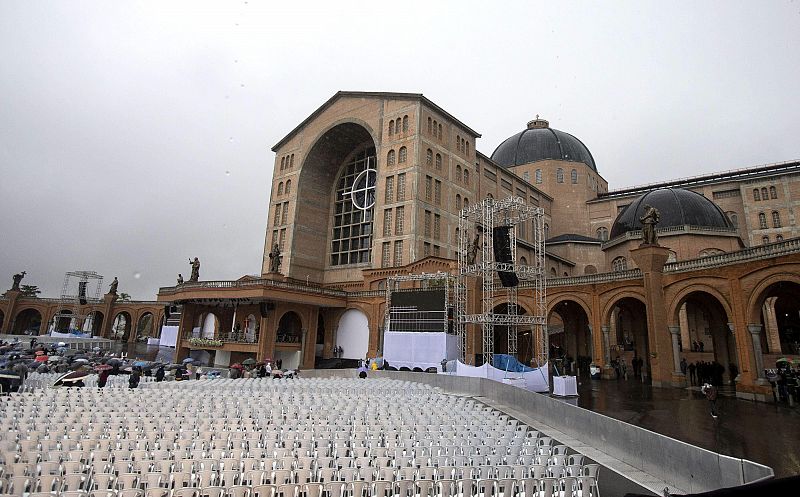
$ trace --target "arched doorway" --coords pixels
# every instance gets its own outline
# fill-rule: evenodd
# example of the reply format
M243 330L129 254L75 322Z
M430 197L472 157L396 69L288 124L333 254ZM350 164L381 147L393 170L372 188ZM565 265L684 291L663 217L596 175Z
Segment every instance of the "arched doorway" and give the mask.
M579 371L588 375L588 369L592 359L592 349L590 325L590 321L584 308L574 300L563 300L555 304L548 315L548 334L550 346L550 357L553 359L562 358L562 363L553 363L559 368L563 366L567 374L574 375Z
M219 320L214 313L209 313L205 314L202 318L202 322L201 327L200 334L201 338L212 339L216 338L219 327Z
M702 370L705 376L700 380L717 384L732 383L731 371L737 372L739 369L735 338L728 325L730 320L723 306L715 296L703 291L694 291L685 296L679 304L675 321L681 324L681 347L688 363L703 363Z
M315 344L315 360L323 357L324 346L325 340L325 327L324 318L322 312L319 312L318 316L317 325L317 330Z
M800 354L800 284L789 281L780 281L772 284L764 290L759 298L760 303L762 332L762 350L766 353L777 355L782 354L791 354L796 355Z
M375 174L365 171L378 169L378 158L371 132L363 125L353 122L335 125L317 139L304 159L300 173L297 192L298 198L314 198L315 202L305 202L297 206L295 213L293 237L290 250L300 250L298 254L292 257L293 265L287 268L291 277L295 266L299 277L320 281L325 267L369 263L372 251L372 229L374 189L369 190L370 182L374 188ZM271 244L281 242L281 232L273 232ZM356 183L364 195L349 195L355 188ZM364 211L355 207L354 203L362 204L371 206ZM327 229L320 229L321 220L326 220L322 223Z
M534 356L534 338L532 330L528 327L517 326L517 352L516 357L519 362L527 366L531 366L531 362ZM509 354L509 349L508 344L509 326L505 325L496 325L493 327L494 333L494 354ZM496 306L492 311L496 314L508 314L508 303L503 303ZM526 315L527 311L524 307L518 304L517 307L517 315ZM483 360L482 354L478 359Z
M336 334L336 344L341 350L341 357L351 359L364 359L368 351L369 339L369 327L367 315L357 309L349 309L343 313L340 319Z
M89 314L85 320L81 329L83 333L89 334L93 336L98 336L101 334L104 317L103 313L99 311L94 311Z
M633 297L624 297L614 302L608 315L609 336L609 354L612 365L619 369L621 375L623 362L629 378L640 378L644 381L651 381L650 352L645 303ZM634 360L641 365L634 368Z
M303 334L302 321L299 315L293 311L288 311L281 316L276 334L275 353L275 359L276 363L280 360L282 368L287 369L293 369L299 366L302 358L302 342Z
M127 341L130 336L132 325L132 320L130 314L123 310L116 315L112 324L111 332L111 336L110 338L123 341Z
M146 342L149 338L153 337L154 329L154 317L152 313L148 312L139 317L136 327L136 341L141 342Z
M42 317L41 313L35 309L25 309L18 313L12 323L11 333L17 335L23 334L38 335L41 327Z

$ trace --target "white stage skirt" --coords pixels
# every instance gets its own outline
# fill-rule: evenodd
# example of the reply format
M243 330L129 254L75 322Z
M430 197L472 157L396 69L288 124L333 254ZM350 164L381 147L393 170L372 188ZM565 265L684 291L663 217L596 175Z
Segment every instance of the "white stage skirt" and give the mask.
M440 372L442 359L452 359L458 357L458 336L444 333L422 332L384 332L384 351L383 358L388 361L390 366L399 368L404 366L410 368L418 367L424 370L430 367L436 367Z
M161 334L159 342L159 346L164 346L175 347L177 343L178 333L179 326L162 326L161 330Z
M536 392L549 392L548 368L547 364L532 371L524 372L510 372L498 369L488 364L484 364L478 367L467 365L459 361L456 365L456 370L454 374L458 376L479 377L512 384L516 386L520 386L528 390Z

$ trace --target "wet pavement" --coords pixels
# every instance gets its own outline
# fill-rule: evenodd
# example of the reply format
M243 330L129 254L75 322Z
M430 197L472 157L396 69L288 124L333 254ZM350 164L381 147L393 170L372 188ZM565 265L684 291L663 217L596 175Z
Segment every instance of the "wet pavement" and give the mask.
M582 377L579 389L578 405L585 408L700 447L727 455L748 459L772 467L778 477L800 475L800 407L794 407L743 400L721 395L717 402L719 416L715 421L710 414L709 403L699 391L688 389L658 388L643 384L636 380L592 380Z

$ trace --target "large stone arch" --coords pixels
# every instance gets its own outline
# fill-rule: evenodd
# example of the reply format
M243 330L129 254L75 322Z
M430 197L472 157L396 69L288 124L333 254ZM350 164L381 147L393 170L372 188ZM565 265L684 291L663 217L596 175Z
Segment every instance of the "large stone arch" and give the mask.
M579 371L588 375L588 368L594 357L594 351L591 326L592 320L591 309L580 299L572 295L561 294L548 307L546 316L547 320L551 359L564 360L563 364L553 362L559 369L563 367L567 374L574 375Z
M619 301L625 298L631 298L637 300L646 306L646 297L643 293L629 290L622 290L604 296L605 303L603 304L601 313L602 323L607 324L609 323L612 311Z
M144 310L137 318L135 330L136 330L135 337L135 341L144 341L148 338L155 337L156 333L155 329L156 325L156 318L155 314L148 310Z
M770 355L768 363L771 365L778 356L786 354L800 354L800 348L798 344L800 340L800 274L786 272L784 267L779 272L771 274L760 281L753 289L747 301L747 320L748 330L753 334L753 338L758 338L762 352Z
M591 323L592 313L590 303L585 300L582 295L580 295L573 293L562 292L552 295L553 296L548 295L548 302L546 311L546 315L550 315L558 304L567 300L572 301L581 307L589 318L589 322Z
M704 292L714 297L724 309L729 320L733 321L733 313L731 304L729 298L716 288L704 283L695 283L691 281L687 281L676 288L674 297L669 300L667 317L669 326L679 326L678 313L687 296L695 292Z
M800 274L788 272L782 269L780 272L770 274L760 280L758 284L754 286L747 298L747 323L755 324L760 322L761 316L761 309L764 302L766 290L774 284L786 281L800 285Z
M112 321L109 338L116 340L127 341L131 335L131 331L133 326L133 318L130 312L126 310L115 311L114 317Z
M612 364L616 363L616 371L631 378L641 377L642 381L649 381L652 377L650 332L647 320L647 302L643 294L635 291L627 290L621 290L608 295L602 309L602 323L604 338L608 336L608 349L606 353Z
M36 333L38 336L44 316L41 310L35 307L24 307L15 313L13 318L11 321L11 327L9 330L11 334L24 334L29 330L32 334L35 327Z
M380 142L371 127L367 123L357 119L346 119L332 124L317 136L303 159L297 184L297 198L312 198L316 201L295 204L294 226L287 274L301 279L308 277L315 281L322 281L323 272L329 263L328 254L332 215L333 197L341 167L351 154L363 146L376 148ZM376 154L376 166L381 163L381 158Z
M343 349L341 357L352 359L362 359L366 356L369 349L370 326L369 325L369 313L365 312L360 306L350 306L339 316L336 332L335 345Z

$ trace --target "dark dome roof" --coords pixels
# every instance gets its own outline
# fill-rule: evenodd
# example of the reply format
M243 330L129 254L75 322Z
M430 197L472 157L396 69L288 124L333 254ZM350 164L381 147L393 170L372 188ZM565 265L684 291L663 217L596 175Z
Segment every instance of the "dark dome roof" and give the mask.
M660 218L657 228L688 225L704 227L721 228L732 228L724 212L713 202L702 195L692 191L678 188L662 188L645 193L635 200L618 215L611 230L610 237L612 239L629 231L642 229L642 225L639 219L643 216L645 205L650 205L659 210Z
M597 173L597 169L594 160L589 150L579 139L568 133L550 128L548 121L540 118L534 120L528 123L527 129L510 137L504 141L496 148L491 157L493 161L504 167L510 167L548 159L583 162Z

